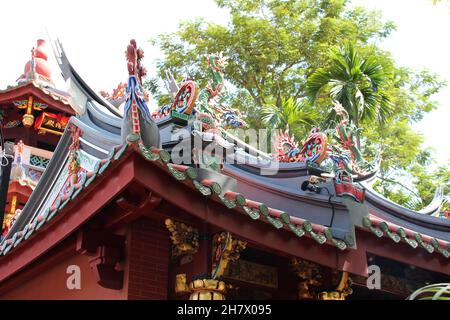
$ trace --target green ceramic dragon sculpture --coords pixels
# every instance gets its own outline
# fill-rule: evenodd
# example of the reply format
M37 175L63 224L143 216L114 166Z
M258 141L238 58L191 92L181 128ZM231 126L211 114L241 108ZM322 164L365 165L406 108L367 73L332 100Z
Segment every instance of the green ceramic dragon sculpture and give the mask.
M364 158L358 146L356 136L360 130L350 123L347 112L339 103L334 102L334 108L336 112L342 119L335 129L327 131L332 135L328 135L316 128L313 129L307 139L299 146L293 137L287 131L278 136L276 142L277 154L276 159L280 162L307 162L310 166L315 167L320 166L324 162L328 162L328 169L333 171L338 176L354 177L358 180L363 180L373 176L378 169L379 163L379 156L374 162L367 162Z
M334 145L329 150L329 155L335 166L335 171L339 170L343 170L358 177L366 176L371 173L377 171L380 162L379 154L373 162L369 162L365 160L358 145L356 137L360 130L361 129L356 127L350 122L347 111L343 108L341 104L333 101L335 113L343 118L336 127L334 131L336 137L342 149ZM350 159L346 154L346 153L350 153Z
M215 116L214 111L210 108L209 103L210 100L219 95L223 88L224 80L223 74L227 63L226 61L226 57L224 57L222 52L214 54L207 54L208 69L208 73L210 80L206 88L201 91L196 105L196 108L199 113L205 113L213 117Z

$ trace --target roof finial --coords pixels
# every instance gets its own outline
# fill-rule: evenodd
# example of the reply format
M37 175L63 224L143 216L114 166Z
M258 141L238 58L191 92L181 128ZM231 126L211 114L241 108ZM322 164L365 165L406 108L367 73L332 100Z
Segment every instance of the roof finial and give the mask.
M46 42L41 39L37 39L37 46L31 49L31 59L27 62L25 66L23 75L19 78L18 82L27 81L35 81L39 80L44 82L46 84L54 85L51 79L51 72L47 62L48 57L46 51L45 46Z
M146 76L147 70L142 65L142 60L144 57L144 52L141 48L137 48L136 40L131 38L130 43L127 47L126 55L127 59L127 64L129 75L135 75L141 85L142 83L142 78Z

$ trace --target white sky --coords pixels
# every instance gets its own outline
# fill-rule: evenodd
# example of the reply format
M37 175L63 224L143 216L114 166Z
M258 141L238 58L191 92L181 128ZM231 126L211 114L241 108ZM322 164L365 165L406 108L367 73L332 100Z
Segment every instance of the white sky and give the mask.
M95 91L105 90L110 91L121 81L126 81L126 67L124 52L130 38L135 38L145 52L145 62L150 74L155 72L153 61L162 55L157 49L150 46L148 40L158 34L175 31L181 20L188 20L201 16L215 22L225 24L228 20L227 12L217 8L213 0L188 0L143 1L133 0L122 1L59 1L43 0L37 1L2 1L0 24L0 39L2 46L0 53L0 89L12 84L22 73L25 62L29 60L31 47L35 45L36 39L43 38L49 43L46 32L46 26L53 38L59 37L71 62L80 74ZM450 29L450 4L445 2L434 7L429 0L353 0L354 4L382 10L384 18L396 22L398 31L382 44L387 49L392 52L399 64L416 69L425 67L437 73L450 82L450 47L447 40ZM426 136L425 146L434 147L439 163L444 164L450 160L450 149L448 128L450 117L450 86L435 98L441 103L440 108L427 116L416 128ZM53 56L50 55L53 77L59 88L65 89Z

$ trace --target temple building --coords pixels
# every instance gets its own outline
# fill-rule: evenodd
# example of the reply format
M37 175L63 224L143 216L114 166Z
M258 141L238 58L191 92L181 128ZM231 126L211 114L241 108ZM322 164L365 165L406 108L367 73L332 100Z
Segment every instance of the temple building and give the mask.
M17 218L48 164L70 117L76 114L69 104L69 93L56 89L52 79L52 74L47 62L48 58L45 41L40 38L32 49L30 59L25 65L23 74L17 79L16 84L0 91L0 122L5 141L9 141L15 143L14 161L8 191L5 218L3 224L3 236L7 233L13 221Z
M339 103L332 106L341 119L332 138L315 127L303 143L296 142L287 132L277 136L272 154L259 150L231 132L230 128L242 128L246 125L239 112L219 104L215 98L221 94L226 58L219 54L211 54L204 58L210 70L210 83L203 89L191 78L178 83L168 74L167 87L173 98L172 103L151 113L147 105L149 97L141 85L146 70L142 64L143 53L132 39L127 49L128 80L111 93L96 93L72 66L60 42L51 43L67 87L60 91L53 84L43 40L39 40L16 85L0 92L0 110L4 139L15 144L14 162L10 174L0 250L0 298L5 299L188 299L195 300L256 299L356 300L361 299L404 299L417 289L431 283L450 282L450 221L440 210L444 195L440 189L431 203L420 211L409 210L383 197L372 188L381 159L365 160L353 141L353 126Z

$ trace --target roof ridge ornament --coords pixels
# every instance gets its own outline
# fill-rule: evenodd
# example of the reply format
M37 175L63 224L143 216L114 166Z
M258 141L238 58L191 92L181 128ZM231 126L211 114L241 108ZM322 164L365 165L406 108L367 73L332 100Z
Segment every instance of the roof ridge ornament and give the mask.
M136 76L140 84L142 84L142 78L146 76L147 72L146 68L142 66L142 60L144 57L144 52L141 48L137 48L136 39L131 39L126 51L127 63L128 71L130 76Z
M38 39L36 46L33 46L31 50L31 56L30 60L26 63L24 69L24 73L17 79L18 84L33 82L38 85L48 86L55 87L55 86L51 78L51 70L48 64L48 56L46 52L46 42L42 39Z
M339 102L333 101L333 108L337 115L342 118L335 128L323 132L317 127L312 129L304 142L300 143L289 133L288 126L285 131L278 134L275 145L277 153L275 156L279 162L305 162L313 169L318 169L322 168L336 176L345 171L357 182L369 179L373 177L379 169L381 159L380 154L376 154L373 161L369 162L364 158L356 140L356 135L359 129L349 120L348 113ZM326 134L330 131L330 135Z
M129 75L126 90L126 99L121 133L123 142L141 141L146 148L155 147L159 147L160 143L160 139L159 130L156 124L151 117L149 109L146 103L147 98L142 85L142 79L146 76L147 72L141 63L144 57L144 53L142 49L137 47L136 41L132 39L127 47L126 53L127 67Z

